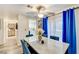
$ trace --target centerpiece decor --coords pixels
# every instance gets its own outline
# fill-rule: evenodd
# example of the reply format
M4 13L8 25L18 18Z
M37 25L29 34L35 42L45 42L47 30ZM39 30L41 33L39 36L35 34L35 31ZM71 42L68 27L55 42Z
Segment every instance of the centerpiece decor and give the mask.
M37 34L39 42L40 42L44 41L42 39L43 32L44 32L42 28L42 19L44 15L40 13L40 11L46 9L42 6L38 6L37 8L38 14L37 27Z

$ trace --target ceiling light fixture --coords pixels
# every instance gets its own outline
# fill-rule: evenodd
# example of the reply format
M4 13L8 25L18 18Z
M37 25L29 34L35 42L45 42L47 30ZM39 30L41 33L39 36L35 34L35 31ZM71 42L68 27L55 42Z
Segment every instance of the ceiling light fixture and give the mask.
M43 14L39 13L38 16L39 18L43 18L45 16Z
M42 18L45 16L41 13L40 12L45 10L45 7L43 6L38 6L37 9L38 13L38 17L41 18Z

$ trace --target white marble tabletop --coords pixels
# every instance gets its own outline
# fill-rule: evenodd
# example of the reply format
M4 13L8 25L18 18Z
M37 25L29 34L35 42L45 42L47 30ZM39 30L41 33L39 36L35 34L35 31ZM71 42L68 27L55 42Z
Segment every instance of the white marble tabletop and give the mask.
M35 51L36 49L36 53L37 52L40 54L64 54L66 51L69 45L70 44L66 43L58 41L51 39L49 39L45 37L41 38L44 40L44 44L42 44L38 41L37 37L33 37L35 36L31 37L26 37L25 39L30 45Z

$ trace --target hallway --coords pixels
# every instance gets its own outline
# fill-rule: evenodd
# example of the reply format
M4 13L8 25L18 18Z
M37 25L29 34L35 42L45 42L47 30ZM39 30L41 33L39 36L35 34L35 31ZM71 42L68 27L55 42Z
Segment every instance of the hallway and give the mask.
M22 52L21 46L18 46L17 43L16 39L7 39L7 40L5 44L0 44L0 54L21 54Z

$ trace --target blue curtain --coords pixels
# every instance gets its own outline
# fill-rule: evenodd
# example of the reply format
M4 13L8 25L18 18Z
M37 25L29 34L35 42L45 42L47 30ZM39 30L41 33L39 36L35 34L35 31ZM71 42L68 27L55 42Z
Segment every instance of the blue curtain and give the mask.
M67 52L70 54L75 54L76 52L76 32L75 19L75 14L74 9L70 9L66 11L63 11L63 39L62 37L63 41L64 42L69 43L69 47Z
M43 20L43 27L42 27L44 31L43 35L46 37L48 36L48 28L47 30L48 26L48 17L44 17Z

